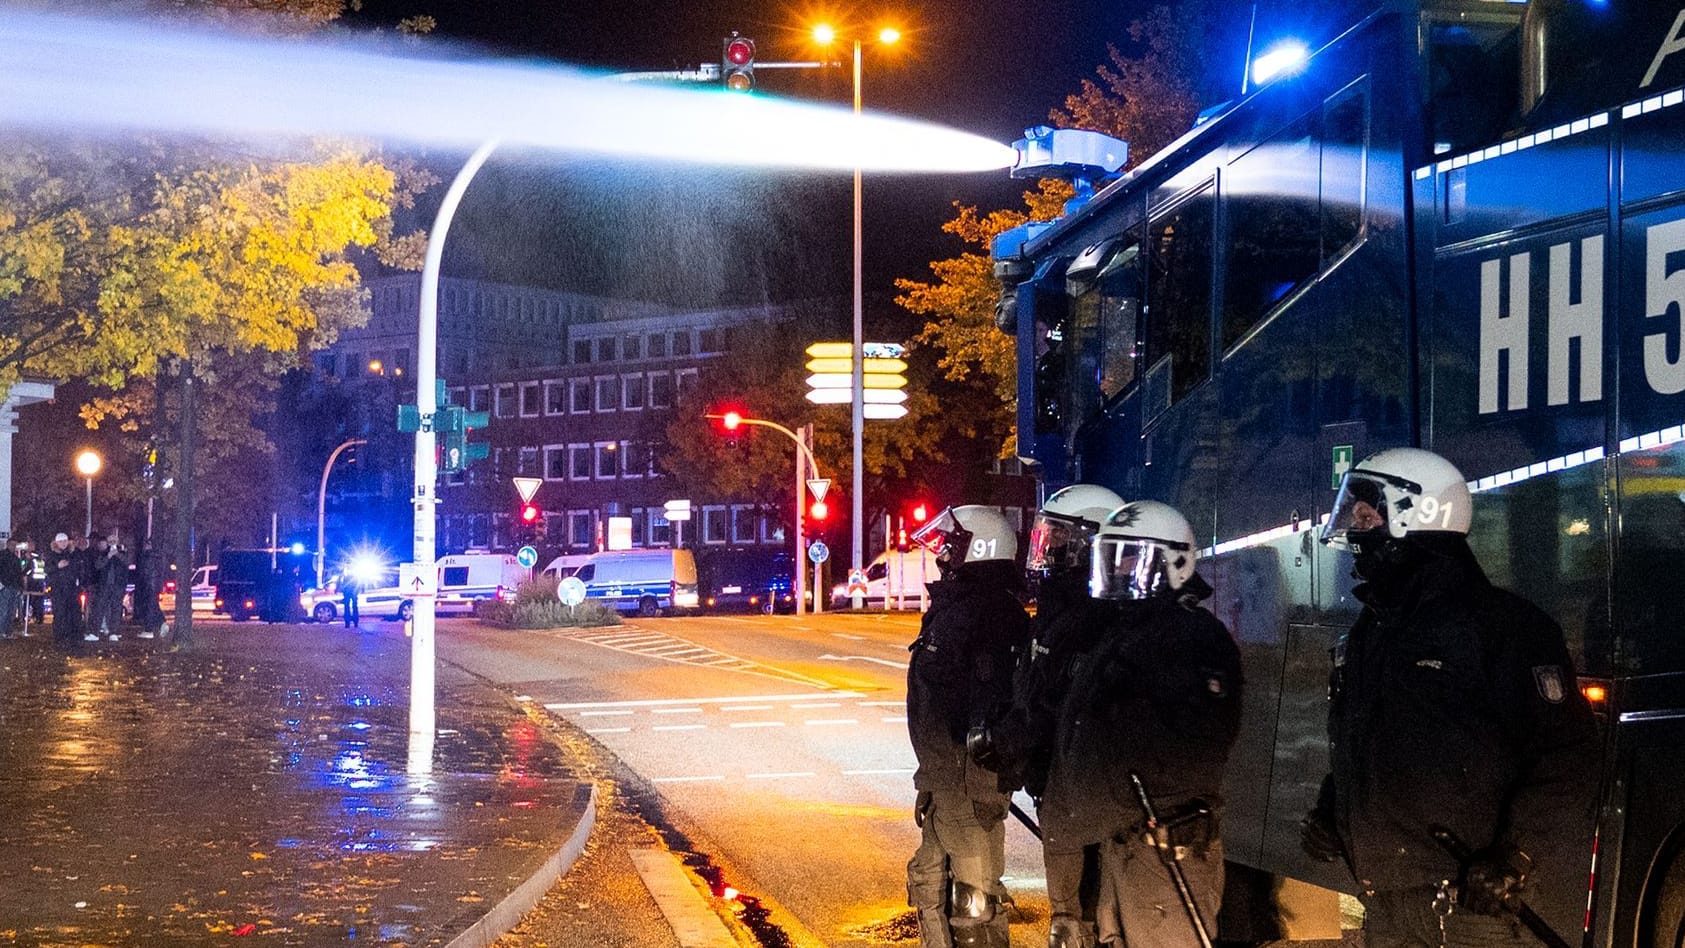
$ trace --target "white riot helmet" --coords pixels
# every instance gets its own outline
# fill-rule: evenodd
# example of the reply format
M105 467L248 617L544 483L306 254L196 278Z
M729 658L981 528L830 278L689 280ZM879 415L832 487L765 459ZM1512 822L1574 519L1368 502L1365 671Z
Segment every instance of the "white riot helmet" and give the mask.
M1017 552L1016 532L998 508L978 505L967 505L945 509L911 536L912 541L930 549L947 569L954 569L963 564L997 560L1011 562L1015 560Z
M1110 513L1100 527L1094 541L1090 579L1090 595L1097 599L1138 600L1173 594L1183 586L1194 572L1196 553L1193 533L1185 518L1170 506L1152 501L1139 501L1124 504Z
M1353 540L1366 536L1402 539L1411 534L1434 532L1467 535L1471 524L1472 499L1464 477L1453 465L1435 453L1415 448L1393 448L1372 455L1345 473L1330 516L1321 533L1321 542L1340 549L1352 550Z
M1044 574L1077 569L1087 570L1093 537L1106 517L1125 501L1107 488L1089 484L1076 484L1061 489L1049 497L1038 512L1030 533L1026 571Z

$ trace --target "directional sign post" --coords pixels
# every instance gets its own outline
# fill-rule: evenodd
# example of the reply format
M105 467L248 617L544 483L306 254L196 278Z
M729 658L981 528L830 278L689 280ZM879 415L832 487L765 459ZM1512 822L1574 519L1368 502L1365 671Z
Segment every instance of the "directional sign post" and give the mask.
M816 539L809 546L807 552L808 559L813 563L813 613L817 615L823 612L823 595L822 564L831 556L828 546L821 540Z
M522 547L517 551L516 556L517 563L521 566L530 570L536 565L538 558L538 551L532 546L528 545Z
M434 598L437 593L437 575L418 571L415 562L399 563L398 587L407 598Z
M664 505L664 517L673 524L674 536L672 545L676 549L683 546L683 523L692 519L692 505L689 499L668 500Z

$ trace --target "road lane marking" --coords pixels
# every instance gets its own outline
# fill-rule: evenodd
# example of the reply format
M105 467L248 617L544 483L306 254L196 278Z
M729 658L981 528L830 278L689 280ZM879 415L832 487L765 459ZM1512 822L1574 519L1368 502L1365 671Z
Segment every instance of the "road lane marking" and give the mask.
M723 706L719 709L723 712L761 711L773 709L773 705L738 705L736 706Z
M710 775L706 776L689 776L659 777L650 779L652 783L674 783L697 782L722 781L725 779L723 775Z
M905 706L905 700L901 701L861 701L856 704L861 707L901 707Z
M729 728L749 728L772 727L784 727L786 722L778 721L769 721L767 722L738 722L729 724Z
M597 711L584 711L579 713L579 717L628 716L636 713L631 710L599 710Z
M655 708L651 710L653 714L702 714L704 710L699 707L686 707L684 708ZM621 713L633 713L631 712L618 712Z
M803 694L745 695L714 697L659 699L636 699L612 701L547 703L543 706L548 710L572 710L602 708L650 707L676 705L719 704L749 700L761 702L810 701L819 696L810 693ZM838 691L825 697L852 698L864 697L862 693L851 691Z
M619 727L617 728L605 728L587 729L586 734L598 734L629 733L632 729L628 727Z
M863 656L840 656L829 654L822 654L818 659L843 662L850 661L859 661L879 664L903 670L907 670L908 664L875 657Z
M842 705L838 702L830 702L826 703L792 704L790 708L804 710L815 709L836 708Z
M706 729L707 725L701 724L687 724L685 725L659 725L652 728L653 731L686 731L702 729Z
M781 773L751 773L744 775L749 779L776 779L789 778L812 777L817 775L813 772L783 772Z
M818 719L804 721L805 725L814 726L841 725L855 725L859 723L856 719Z
M881 718L882 723L907 723L908 719L906 716L886 716Z
M842 771L842 775L904 775L914 773L915 768L893 768L889 769L869 769L847 770Z
M626 654L655 660L748 674L783 682L810 686L821 692L834 692L834 686L822 679L780 667L735 656L674 635L646 630L630 634L624 631L607 634L595 633L551 633L557 637L613 650Z
M866 641L868 637L857 635L838 632L830 633L835 637L856 641Z

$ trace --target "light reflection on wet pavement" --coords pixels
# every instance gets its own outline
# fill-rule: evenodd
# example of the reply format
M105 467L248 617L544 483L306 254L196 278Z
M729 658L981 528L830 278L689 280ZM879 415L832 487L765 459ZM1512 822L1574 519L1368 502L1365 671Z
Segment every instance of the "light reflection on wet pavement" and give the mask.
M64 655L43 639L0 641L0 945L223 945L242 935L269 936L263 944L430 944L446 942L485 912L557 848L576 824L583 798L569 763L536 726L489 688L447 666L440 669L439 732L432 775L406 774L408 648L402 636L347 632L334 627L213 625L197 629L197 648L168 654L143 641L122 642Z

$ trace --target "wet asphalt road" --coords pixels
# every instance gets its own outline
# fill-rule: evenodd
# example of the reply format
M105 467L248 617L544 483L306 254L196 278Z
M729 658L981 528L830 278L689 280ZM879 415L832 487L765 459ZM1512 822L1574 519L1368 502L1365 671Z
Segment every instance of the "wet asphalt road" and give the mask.
M559 846L579 812L571 760L501 693L448 667L440 674L439 737L432 775L407 775L407 644L395 628L355 633L332 627L196 623L198 639L193 649L171 653L164 642L91 643L66 655L41 637L0 641L0 900L0 945L222 945L251 934L266 944L438 944L458 933Z

